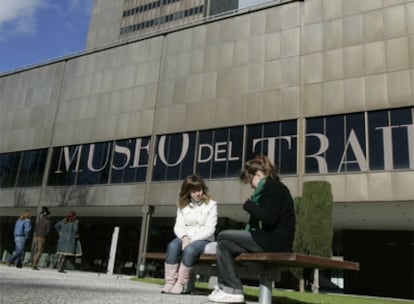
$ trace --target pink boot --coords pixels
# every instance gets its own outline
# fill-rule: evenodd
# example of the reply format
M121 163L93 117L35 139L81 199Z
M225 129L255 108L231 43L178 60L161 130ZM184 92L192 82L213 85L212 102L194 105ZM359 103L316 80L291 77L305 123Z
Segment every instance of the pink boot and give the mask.
M173 288L171 289L169 293L174 294L179 294L183 293L185 285L186 285L189 280L191 272L191 271L193 267L188 267L181 263L178 272L178 277L176 282Z
M164 265L165 279L165 284L163 287L161 292L164 293L169 293L170 291L174 286L177 280L177 274L178 264L169 264L165 263Z

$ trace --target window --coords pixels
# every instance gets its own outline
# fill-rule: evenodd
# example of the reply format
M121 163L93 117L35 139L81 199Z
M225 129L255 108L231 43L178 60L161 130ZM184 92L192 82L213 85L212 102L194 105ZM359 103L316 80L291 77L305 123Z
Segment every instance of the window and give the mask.
M123 140L116 141L113 154L113 159L111 169L111 183L122 183L141 182L145 181L147 172L149 157L148 153L150 137L143 138Z
M77 154L81 153L83 146L79 145L80 146L74 146L55 148L53 149L51 165L49 173L48 180L47 184L52 186L65 185L74 185L76 180L77 172L79 170L79 166L77 160L80 156Z
M162 135L157 137L156 154L153 170L153 181L172 180L180 180L193 173L195 149L195 138L196 132L185 133Z
M234 177L238 175L242 164L243 142L243 127L226 128L213 130L200 131L197 151L196 172L207 178L215 178Z
M289 121L277 122L247 126L246 151L246 160L252 159L257 155L263 154L268 156L274 164L278 167L281 174L297 174L297 131L296 120Z
M0 185L2 188L13 187L15 186L18 173L18 168L20 160L21 154L20 152L16 153L11 153L1 154L0 157Z
M96 184L140 182L145 181L146 177L149 158L149 147L150 137L145 137L131 139L82 145L61 147L54 148L49 176L48 185L73 185L77 184L84 185Z
M414 168L414 161L413 156L414 150L413 146L414 138L414 121L413 114L414 108L403 108L399 109L370 112L368 114L369 155L370 170L389 170L405 168Z
M152 181L181 180L190 174L198 173L207 178L225 178L238 176L243 162L261 154L267 155L278 168L282 175L297 174L298 141L297 120L282 121L163 135L157 136L154 154L154 163L149 164L150 137L136 138L53 148L52 152L47 185L54 186L144 182L149 168L152 172ZM305 174L319 174L349 172L365 172L371 170L383 170L414 169L414 107L311 118L306 119L305 148L303 157ZM33 150L0 154L0 188L41 186L44 176L48 149Z
M82 169L78 171L77 181L76 183L80 185L97 184L104 184L108 183L110 166L110 161L112 153L112 142L104 142L106 143L101 143L85 145L80 158L80 166Z
M23 156L19 172L19 176L17 186L24 187L39 186L41 185L44 174L45 167L47 155L47 149L27 151L22 152Z
M305 159L305 173L353 172L363 172L371 170L388 170L414 168L414 164L412 143L414 143L413 108L396 109L357 113L324 117L311 118L306 120Z
M367 171L365 132L365 122L364 113L354 113L356 114L339 115L307 119L306 124L305 155L305 173L317 173L363 171Z

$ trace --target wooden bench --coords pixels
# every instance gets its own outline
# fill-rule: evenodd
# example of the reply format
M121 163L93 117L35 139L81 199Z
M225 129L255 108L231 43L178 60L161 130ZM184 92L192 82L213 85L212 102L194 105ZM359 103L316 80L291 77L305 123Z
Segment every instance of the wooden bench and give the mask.
M239 277L243 279L259 280L259 304L272 304L272 281L280 282L280 275L282 271L285 271L292 267L296 267L313 270L326 269L352 270L359 271L359 263L331 258L309 255L298 253L270 252L263 252L259 253L243 253L236 257L237 270ZM218 275L215 268L216 254L202 254L193 271L193 274L200 273L213 276ZM145 259L165 260L165 253L153 252L146 252ZM190 286L191 289L194 285L194 280L190 280ZM314 282L318 289L320 282Z

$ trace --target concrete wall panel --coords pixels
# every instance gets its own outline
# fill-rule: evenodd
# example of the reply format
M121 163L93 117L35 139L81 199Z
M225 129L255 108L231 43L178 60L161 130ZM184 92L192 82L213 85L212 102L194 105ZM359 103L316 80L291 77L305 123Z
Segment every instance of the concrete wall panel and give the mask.
M59 93L64 70L64 63L61 62L18 73L12 74L8 76L0 78L0 152L28 150L32 149L48 147L50 145L56 110L59 102Z

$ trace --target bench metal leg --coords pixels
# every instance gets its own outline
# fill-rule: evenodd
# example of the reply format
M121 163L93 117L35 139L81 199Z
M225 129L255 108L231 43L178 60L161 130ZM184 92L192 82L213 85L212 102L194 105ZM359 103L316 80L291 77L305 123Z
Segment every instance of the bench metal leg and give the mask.
M218 284L218 277L216 276L210 276L208 282L208 289L213 290Z
M259 294L259 304L271 304L272 302L272 284L273 282L266 276L262 276L260 277Z
M312 292L315 293L319 293L319 270L320 269L316 268L314 270L313 276L314 275L312 287Z
M195 278L195 274L193 273L191 273L188 281L185 285L184 288L183 293L190 293L194 291L195 289L195 283L196 279Z

